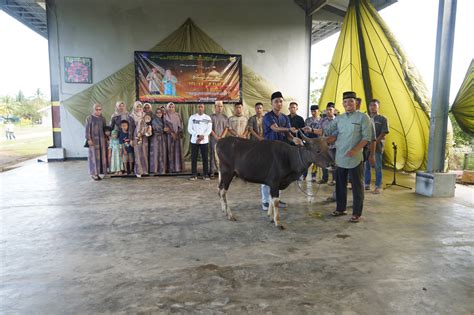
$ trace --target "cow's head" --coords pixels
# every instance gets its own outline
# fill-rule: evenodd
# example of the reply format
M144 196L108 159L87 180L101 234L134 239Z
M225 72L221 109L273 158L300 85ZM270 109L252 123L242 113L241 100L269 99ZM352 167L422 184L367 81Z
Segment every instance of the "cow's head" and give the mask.
M325 168L334 166L334 157L332 152L329 148L326 137L314 138L309 138L300 132L303 142L301 145L305 147L311 154L312 162L320 167Z

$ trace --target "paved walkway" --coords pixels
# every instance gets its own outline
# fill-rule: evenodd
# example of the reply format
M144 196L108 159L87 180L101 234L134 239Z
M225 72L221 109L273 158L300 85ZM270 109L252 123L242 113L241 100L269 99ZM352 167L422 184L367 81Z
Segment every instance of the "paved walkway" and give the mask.
M34 163L0 174L1 194L0 252L1 256L0 313L40 313L45 314L84 313L187 313L192 314L251 313L300 314L471 314L474 310L474 229L473 188L458 185L455 198L433 199L416 195L413 191L395 188L384 191L382 195L367 194L363 221L358 224L347 223L348 217L332 218L328 215L335 206L321 201L331 193L331 187L323 186L318 197L310 202L293 184L282 194L289 207L281 216L287 230L277 230L259 209L259 186L235 180L230 187L229 202L238 218L238 222L228 222L221 214L215 181L190 182L180 177L130 179L116 178L95 182L88 177L86 161L59 163ZM400 183L414 185L413 175L399 174Z

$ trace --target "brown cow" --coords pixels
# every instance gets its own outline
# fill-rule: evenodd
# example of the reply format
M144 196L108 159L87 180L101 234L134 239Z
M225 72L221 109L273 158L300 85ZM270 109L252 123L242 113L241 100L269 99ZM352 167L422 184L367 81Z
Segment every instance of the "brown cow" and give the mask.
M325 138L310 139L303 135L303 141L299 146L293 146L281 141L256 141L232 137L220 140L217 144L216 151L219 167L219 194L222 210L229 220L236 220L228 205L226 196L232 179L236 176L246 181L270 186L271 201L268 210L268 214L277 227L283 228L280 222L279 197L279 190L283 190L299 178L312 163L324 168L332 165L334 159L330 152Z

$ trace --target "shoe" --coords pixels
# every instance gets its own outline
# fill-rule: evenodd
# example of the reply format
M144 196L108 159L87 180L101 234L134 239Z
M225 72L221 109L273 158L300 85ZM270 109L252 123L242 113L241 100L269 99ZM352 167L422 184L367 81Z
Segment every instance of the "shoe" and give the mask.
M197 176L192 176L188 179L191 181L193 181L197 180Z
M320 180L316 183L321 184L325 184L328 182L325 180L321 180L323 179Z
M94 175L90 177L92 178L92 179L96 181L100 180L100 177L96 175Z
M287 204L285 202L281 201L279 201L279 208L286 208L287 206Z
M365 185L365 190L368 191L370 190L370 185Z
M347 188L350 190L352 190L352 184L350 183L349 182Z
M336 202L336 199L334 197L330 196L331 197L326 198L326 201L331 202Z
M210 177L209 176L205 176L204 175L203 180L208 181L210 180Z
M328 186L334 186L335 185L335 181L330 181L328 184Z
M332 212L331 215L335 217L346 215L347 215L347 212L345 211L338 211L336 210Z
M372 192L374 194L380 194L381 193L380 188L376 187Z
M269 203L262 203L262 211L268 211L269 205Z
M143 176L139 174L136 174L137 179L138 178L141 178Z
M349 222L354 223L358 223L360 220L360 216L353 215L349 220Z

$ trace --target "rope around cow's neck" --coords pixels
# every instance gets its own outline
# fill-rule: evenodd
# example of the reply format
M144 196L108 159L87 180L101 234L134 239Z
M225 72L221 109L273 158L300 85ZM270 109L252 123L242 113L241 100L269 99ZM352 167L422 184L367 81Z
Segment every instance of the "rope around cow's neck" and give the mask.
M316 193L312 194L308 194L301 186L301 184L304 180L299 179L298 181L297 179L297 185L301 192L307 197L315 197L319 191L320 187L321 184L314 183L317 185Z

